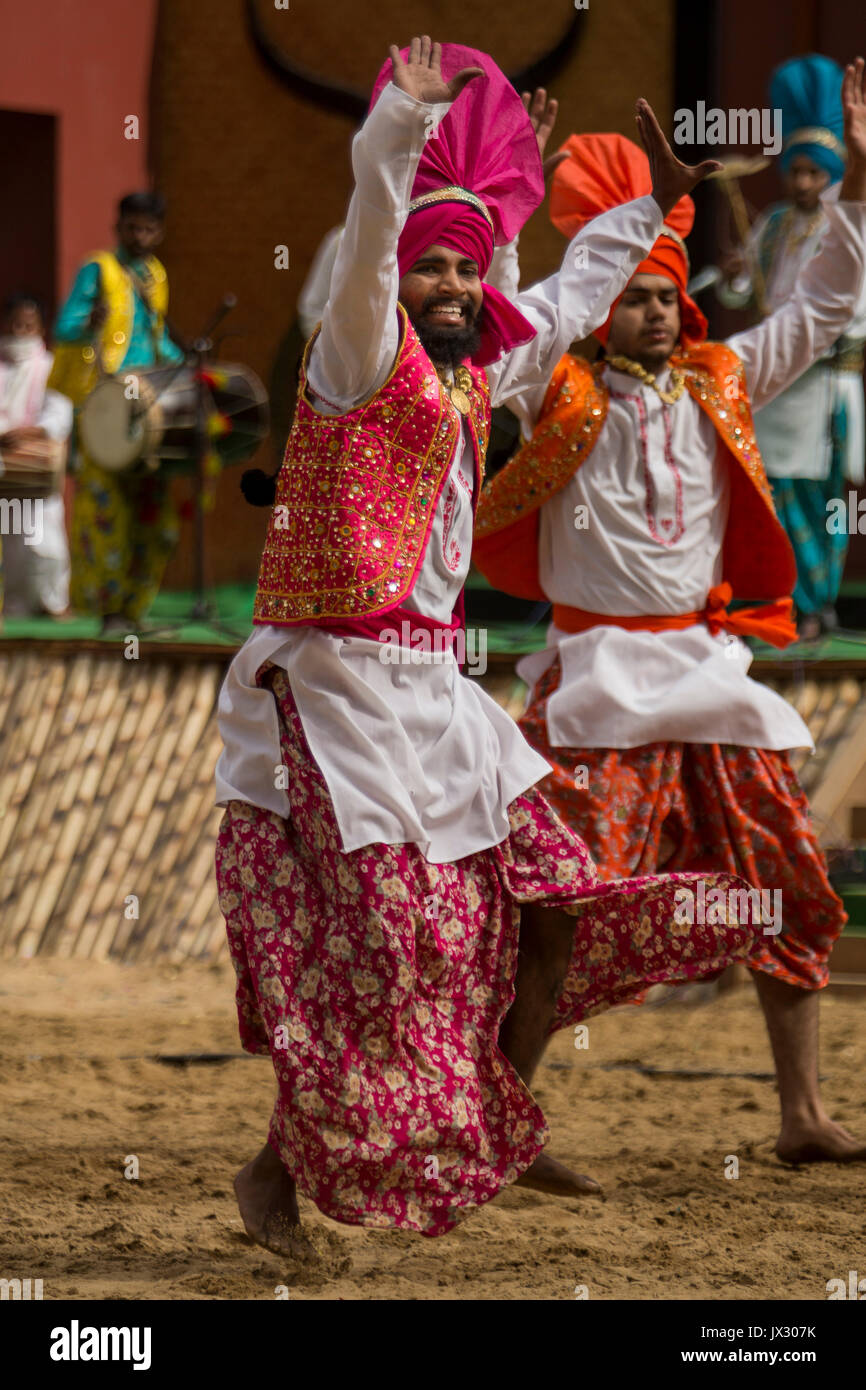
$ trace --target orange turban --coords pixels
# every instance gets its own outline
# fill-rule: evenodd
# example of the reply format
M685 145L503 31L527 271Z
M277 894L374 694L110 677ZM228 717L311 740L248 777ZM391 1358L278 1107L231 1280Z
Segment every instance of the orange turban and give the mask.
M554 225L570 239L595 216L625 202L652 193L652 182L648 158L634 143L617 134L571 135L561 148L570 157L559 165L553 176L550 200L550 216ZM639 265L635 273L664 276L677 286L681 316L680 342L685 346L703 341L708 333L707 319L686 291L688 279L688 258L684 239L692 228L695 212L693 200L685 195L666 216L664 233L656 241L648 258ZM595 335L606 345L612 316L619 302L618 298L612 307L606 323L595 331Z

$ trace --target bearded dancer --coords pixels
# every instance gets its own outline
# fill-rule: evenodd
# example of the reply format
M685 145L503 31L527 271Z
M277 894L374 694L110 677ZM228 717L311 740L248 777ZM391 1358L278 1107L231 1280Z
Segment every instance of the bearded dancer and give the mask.
M776 1062L782 1112L778 1157L791 1162L861 1158L866 1151L824 1111L818 1089L818 989L827 983L829 952L846 919L809 820L808 806L783 750L812 743L804 723L784 699L746 677L751 656L738 634L752 633L781 646L794 639L790 595L796 573L791 546L776 517L754 435L751 410L767 404L826 350L849 320L863 280L866 213L866 102L862 59L845 72L843 95L849 164L837 203L824 196L828 230L822 251L805 269L790 300L760 325L723 343L706 343L706 320L686 294L688 269L683 240L694 214L686 198L667 217L665 231L598 333L607 356L596 368L566 354L547 388L509 402L535 430L531 441L491 483L479 506L474 558L493 585L522 597L546 597L554 602L548 649L517 668L533 688L521 728L554 769L540 786L565 821L585 839L606 880L659 870L737 872L757 889L781 891L783 924L777 935L776 899L762 899L769 919L750 958ZM619 135L571 137L566 146L572 158L555 174L550 215L569 236L594 215L648 186L647 160ZM768 601L763 606L728 612L730 598ZM687 919L696 905L681 901Z
M601 1190L544 1154L546 1122L523 1082L544 1045L567 964L575 948L582 959L557 1027L625 998L654 981L702 977L751 949L752 928L722 924L691 935L673 921L675 881L646 879L601 886L586 852L531 787L548 769L500 708L460 674L452 652L492 398L546 378L572 338L599 323L661 227L662 213L712 165L687 170L675 160L645 103L638 116L655 174L655 194L609 214L576 240L559 273L511 303L482 281L495 241L508 242L543 195L541 164L531 121L499 70L485 55L454 46L441 50L424 37L382 68L369 116L352 146L355 183L321 327L305 352L296 416L280 474L258 585L253 634L234 661L221 694L217 800L226 806L217 849L217 873L237 979L242 1045L272 1056L279 1088L266 1147L235 1179L240 1211L251 1238L288 1251L298 1222L296 1186L337 1221L439 1234L515 1179L569 1196ZM417 646L394 665L387 633ZM430 640L418 664L417 636Z

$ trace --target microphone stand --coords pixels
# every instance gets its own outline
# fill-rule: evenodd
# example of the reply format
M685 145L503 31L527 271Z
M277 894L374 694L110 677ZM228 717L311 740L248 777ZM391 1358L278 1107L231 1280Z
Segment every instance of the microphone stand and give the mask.
M209 415L209 393L203 375L205 364L214 347L213 334L226 315L236 307L237 299L233 293L226 293L202 335L196 338L187 357L195 362L194 492L195 496L194 527L194 576L193 581L194 601L188 616L163 623L140 634L146 638L170 635L193 623L204 623L216 632L236 640L244 641L249 633L240 633L230 624L215 616L214 604L206 592L205 573L205 512L204 501L207 478L206 468L209 451L208 421Z

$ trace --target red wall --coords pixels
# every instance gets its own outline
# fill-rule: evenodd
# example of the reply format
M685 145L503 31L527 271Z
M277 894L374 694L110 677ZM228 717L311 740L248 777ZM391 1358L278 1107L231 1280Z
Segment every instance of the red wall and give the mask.
M55 296L65 295L80 259L89 251L113 243L114 204L122 194L148 185L149 85L157 0L43 0L22 4L20 0L0 0L0 109L51 114L57 116L56 261ZM140 119L140 137L137 141L124 138L124 118L133 113ZM5 207L4 216L20 220L22 242L28 238L27 210ZM17 282L15 265L2 267L3 281Z

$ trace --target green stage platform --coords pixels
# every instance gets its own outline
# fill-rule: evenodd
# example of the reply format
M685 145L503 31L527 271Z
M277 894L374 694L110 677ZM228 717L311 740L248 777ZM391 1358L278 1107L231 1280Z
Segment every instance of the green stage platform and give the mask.
M164 592L158 596L149 616L138 632L149 641L171 644L236 647L245 640L250 631L255 587L250 584L220 586L207 596L218 624L188 618L195 601L193 593L184 591ZM4 642L27 641L84 643L99 642L110 644L123 640L123 634L113 633L101 637L99 619L77 616L61 620L44 617L6 617L0 633L0 650Z
M144 642L163 645L231 651L245 640L251 629L255 584L220 585L207 593L213 620L193 620L194 595L186 590L160 593L145 623L137 631ZM509 601L491 589L481 576L473 573L466 588L469 626L487 629L488 654L500 665L508 664L509 659L543 648L548 619L541 605L522 604L528 615L520 620L503 614ZM757 674L764 670L803 664L838 673L846 669L866 668L866 632L844 631L807 644L797 644L782 650L752 641ZM98 619L78 616L59 621L46 617L6 617L0 634L0 651L4 645L67 642L76 644L113 643L123 640L123 634L100 635Z

